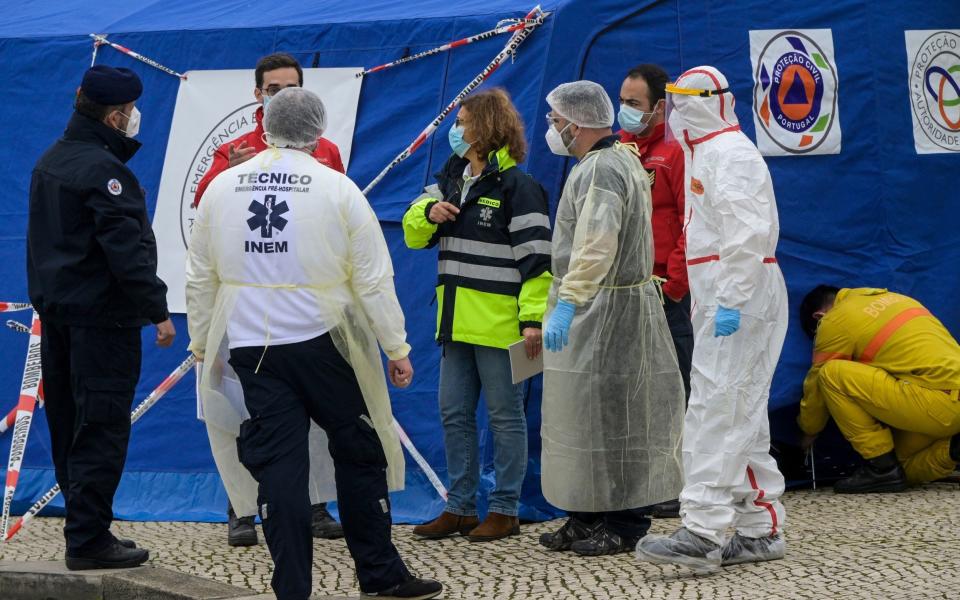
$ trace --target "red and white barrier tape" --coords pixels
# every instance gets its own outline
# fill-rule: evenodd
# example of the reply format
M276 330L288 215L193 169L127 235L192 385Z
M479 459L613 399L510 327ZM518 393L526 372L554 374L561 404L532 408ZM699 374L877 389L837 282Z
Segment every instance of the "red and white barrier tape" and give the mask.
M7 302L0 302L0 312L13 312L27 310L31 309L32 305L29 303Z
M510 33L532 26L530 21L524 19L507 26L498 24L497 28L453 41L435 48L420 52L416 54L371 68L356 74L358 78L403 64L417 60L462 46L492 38L505 33Z
M429 464L415 447L410 439L395 418L393 424L401 443L421 469L442 499L446 501L448 493L445 487Z
M10 511L19 476L28 437L34 409L37 403L41 374L41 326L38 314L34 310L19 399L8 461L0 526L5 538L9 522Z
M109 41L105 35L92 33L88 35L94 39L95 45L93 57L93 61L95 61L97 48L101 45L107 45L116 50L124 54L171 75L175 76L183 80L187 80L187 76L171 69L153 60L116 43Z
M184 375L192 369L196 361L196 357L192 354L172 372L131 412L131 424L135 423L151 408L173 387L181 380ZM60 493L59 485L55 485L38 500L10 529L3 538L7 541L20 530Z
M524 19L526 25L521 29L515 32L505 46L496 56L453 100L417 137L413 142L394 159L362 190L366 196L386 175L390 171L405 160L423 144L434 132L448 115L472 92L491 76L500 66L508 56L513 56L517 48L537 27L541 25L549 13L542 12L538 4Z

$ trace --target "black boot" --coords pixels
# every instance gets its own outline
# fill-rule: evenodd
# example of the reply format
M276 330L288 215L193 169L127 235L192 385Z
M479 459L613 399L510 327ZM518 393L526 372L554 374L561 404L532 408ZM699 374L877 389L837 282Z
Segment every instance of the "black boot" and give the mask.
M386 600L428 600L436 597L442 592L443 586L438 582L430 579L412 578L404 582L380 592L362 592L363 596L382 598Z
M869 460L849 477L835 483L834 487L835 493L869 493L902 492L907 488L906 474L893 451Z
M949 453L950 459L957 463L960 463L960 434L955 434L951 439L949 446Z
M119 544L124 547L133 549L137 548L137 544L133 540L117 538L116 536L111 533L113 540Z
M112 541L109 545L99 552L87 554L67 555L65 560L68 570L80 570L130 568L141 566L149 557L149 552L145 549L125 547L116 541Z
M573 552L582 556L605 556L635 551L639 537L625 538L612 531L602 523L590 538L573 542L570 547Z
M555 532L542 534L539 539L539 543L546 548L557 551L569 550L574 542L589 539L602 524L602 520L599 520L594 523L587 523L574 517L569 517L562 527Z
M311 527L313 538L330 539L336 539L344 537L343 528L330 514L326 507L326 503L312 505L312 520Z
M253 546L258 544L258 539L253 516L238 518L231 505L228 510L228 546L235 547Z

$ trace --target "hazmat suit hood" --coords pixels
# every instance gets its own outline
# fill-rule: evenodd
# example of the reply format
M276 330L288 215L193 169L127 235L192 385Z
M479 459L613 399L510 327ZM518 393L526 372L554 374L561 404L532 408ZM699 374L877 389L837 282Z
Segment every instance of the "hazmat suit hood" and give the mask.
M668 109L668 126L674 138L688 150L701 141L722 131L739 130L739 123L734 109L735 99L729 88L726 77L716 68L708 66L700 66L691 69L682 74L673 85L667 85ZM670 91L671 89L702 90L711 93L707 96L689 95Z

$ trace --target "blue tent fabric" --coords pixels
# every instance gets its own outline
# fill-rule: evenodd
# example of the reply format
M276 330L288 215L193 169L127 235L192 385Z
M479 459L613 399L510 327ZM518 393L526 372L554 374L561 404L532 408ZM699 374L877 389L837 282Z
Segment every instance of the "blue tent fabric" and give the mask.
M795 323L795 308L806 291L821 281L844 286L884 286L919 298L955 333L960 325L960 283L954 267L960 255L954 187L960 156L947 154L918 156L913 149L904 29L960 29L960 7L955 0L929 0L917 11L892 0L845 0L806 4L760 1L548 0L541 5L554 14L519 49L515 63L502 66L486 85L502 85L511 93L527 125L531 156L523 167L545 185L554 211L571 160L551 156L544 143L545 94L562 82L588 77L602 84L615 100L626 70L638 62L658 62L674 75L699 64L712 64L724 71L738 100L736 109L746 135L754 137L751 103L752 85L748 30L832 28L839 79L839 108L844 137L839 155L767 158L778 198L782 232L778 256L791 294L791 325L770 398L774 446L785 451L796 444L795 419L801 379L809 363L810 345ZM522 17L533 1L491 0L482 3L418 0L409 2L333 0L319 3L225 0L124 2L104 0L93 5L75 0L52 3L31 0L4 7L0 22L0 75L6 83L0 122L7 148L0 169L6 192L0 206L0 301L26 299L24 242L30 172L39 155L61 133L70 114L72 98L92 54L89 33L100 33L176 70L251 68L262 54L290 51L307 67L373 66L493 27L501 19ZM405 312L417 378L410 388L391 392L395 414L421 452L446 480L445 461L436 397L440 354L433 341L435 252L406 250L398 223L406 206L449 156L445 126L369 195L383 226L395 264L398 294ZM201 425L195 418L193 376L189 375L135 426L126 470L114 508L121 519L221 520L226 502ZM500 37L372 75L363 82L349 174L363 187L492 59L507 38ZM143 78L141 151L130 163L146 190L153 211L179 80L104 47L96 62L132 68ZM44 412L37 410L14 507L22 511L53 484ZM530 457L521 517L540 520L559 514L539 494L539 380L534 380L528 394ZM186 357L186 322L178 315L176 347L162 351L152 344L153 329L144 329L144 367L136 398L140 400ZM416 522L435 516L444 505L420 471L409 460L406 490L393 498L396 519ZM0 411L16 402L27 337L4 329L0 343ZM481 509L492 484L489 432L480 416L487 465L481 484ZM823 451L840 463L850 458L835 434ZM6 458L10 435L0 439L0 457Z

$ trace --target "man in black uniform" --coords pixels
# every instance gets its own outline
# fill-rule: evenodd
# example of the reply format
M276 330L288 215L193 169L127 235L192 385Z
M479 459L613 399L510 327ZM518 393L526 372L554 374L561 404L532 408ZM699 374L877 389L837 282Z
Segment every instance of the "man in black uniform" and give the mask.
M176 334L166 307L166 286L157 276L156 244L146 209L144 193L133 173L125 165L142 144L132 139L139 127L139 112L133 105L143 90L138 76L130 70L97 65L85 73L66 132L39 160L32 175L27 243L29 297L42 321L41 354L47 417L56 477L65 498L66 565L70 569L135 567L145 562L150 554L130 541L116 539L110 531L113 498L123 470L130 433L130 410L140 373L142 325L156 323L158 346L168 347Z

